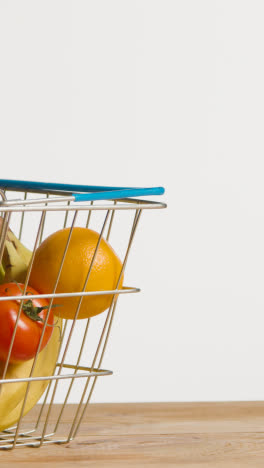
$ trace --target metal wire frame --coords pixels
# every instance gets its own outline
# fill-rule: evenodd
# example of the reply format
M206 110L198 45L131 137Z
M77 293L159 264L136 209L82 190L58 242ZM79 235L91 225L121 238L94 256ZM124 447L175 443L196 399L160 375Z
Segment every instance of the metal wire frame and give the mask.
M39 446L43 444L68 442L74 438L78 432L89 402L90 402L98 376L111 375L111 371L101 369L102 362L108 341L119 295L139 291L138 288L119 287L127 263L128 257L142 210L154 208L166 208L165 204L161 203L129 199L115 200L102 205L93 202L80 205L73 203L72 197L63 196L52 198L48 192L45 198L36 200L28 199L28 192L24 192L24 199L17 201L6 201L6 194L0 190L3 201L1 205L3 220L0 236L0 261L2 260L11 214L17 212L21 213L21 219L19 231L19 238L21 238L25 219L24 215L26 211L37 212L41 214L31 259L27 273L16 323L2 377L0 381L0 385L7 385L11 382L26 382L27 385L17 425L0 433L0 449L11 449L23 445ZM65 212L63 227L67 225L69 212L73 211L73 217L55 285L52 294L42 294L31 296L32 299L39 297L50 299L49 305L36 355L33 362L29 377L18 379L6 379L6 376L19 319L22 312L23 301L27 298L26 292L36 251L43 237L47 213L53 211L61 211ZM87 211L86 228L89 224L94 210L106 211L106 213L88 272L82 290L76 293L55 293L57 288L73 230L79 211ZM87 286L91 272L104 232L107 231L105 238L109 240L116 210L133 210L135 214L121 271L115 289L104 291L86 291ZM104 294L112 294L112 299L101 332L91 365L87 366L80 365L87 340L91 319L86 319L86 324L83 328L83 335L75 363L65 363L70 347L83 297L91 295L101 295ZM53 374L47 377L33 377L34 370L54 299L60 297L75 297L79 297L74 319L64 321L59 352L60 358L54 366ZM38 416L35 427L20 431L31 382L44 380L49 381L45 394ZM63 437L55 437L62 420L64 412L76 379L85 379L84 387L67 436ZM50 417L53 409L59 383L63 381L68 381L68 390L52 431L47 431L50 427ZM64 202L64 205L55 205L55 202ZM0 296L0 303L7 299ZM66 332L69 324L70 329L66 338ZM72 373L62 373L70 369Z

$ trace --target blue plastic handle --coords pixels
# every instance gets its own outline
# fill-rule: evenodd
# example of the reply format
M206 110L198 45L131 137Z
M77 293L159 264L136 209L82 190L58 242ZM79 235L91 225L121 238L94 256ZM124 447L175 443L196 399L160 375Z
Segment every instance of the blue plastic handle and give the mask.
M61 191L68 192L73 195L76 201L92 201L99 200L118 199L132 197L155 195L163 195L166 190L162 187L141 188L98 186L93 186L66 184L50 183L30 181L20 181L16 180L0 179L0 187L6 189L21 190L38 190L46 192L50 191ZM80 193L74 193L76 192L82 192Z
M152 188L126 188L118 189L120 188L111 189L103 190L96 193L87 193L73 194L75 198L75 201L87 201L100 200L115 199L119 199L131 197L145 196L152 195L162 195L165 191L163 187L154 187Z

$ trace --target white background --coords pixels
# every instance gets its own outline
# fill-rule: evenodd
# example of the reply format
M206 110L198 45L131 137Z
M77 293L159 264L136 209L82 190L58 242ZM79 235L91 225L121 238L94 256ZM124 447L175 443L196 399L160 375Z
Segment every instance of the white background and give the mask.
M93 401L141 401L262 399L264 394L263 341L264 319L264 158L264 66L263 55L264 33L263 22L264 6L262 1L169 0L109 1L14 1L0 0L0 143L1 177L6 178L107 185L165 186L168 210L144 213L127 269L126 284L142 287L141 294L120 299L113 331L103 366L114 370L115 374L98 382Z

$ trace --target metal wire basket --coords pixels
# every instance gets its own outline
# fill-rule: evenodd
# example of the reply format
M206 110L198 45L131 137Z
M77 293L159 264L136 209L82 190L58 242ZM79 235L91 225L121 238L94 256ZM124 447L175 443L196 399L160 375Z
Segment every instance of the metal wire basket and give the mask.
M48 318L54 299L61 297L75 296L79 298L78 304L73 320L64 320L63 322L58 359L51 375L34 377L34 370L47 321L45 320L39 346L28 377L16 379L7 379L7 372L16 331L15 327L11 341L9 352L0 381L0 388L11 383L26 382L26 390L19 407L19 414L16 425L0 432L0 448L7 449L24 446L33 446L38 447L44 444L69 442L76 436L93 392L98 377L112 374L112 372L101 368L119 295L124 295L139 292L139 288L123 286L120 290L119 285L121 276L124 272L138 223L143 210L165 208L166 204L133 197L164 194L164 189L160 187L143 189L137 188L101 187L4 180L0 180L0 194L2 198L0 209L3 220L0 236L0 263L2 259L9 226L17 233L18 238L31 243L32 255L24 283L24 290L20 298L20 305L16 325L22 312L22 304L28 297L26 293L36 250L46 236L55 229L69 227L69 234L59 270L57 281L52 294L40 294L30 298L45 298L49 300ZM83 289L73 293L56 293L56 289L74 226L90 227L93 219L99 236ZM90 273L101 239L109 240L111 234L116 227L116 233L123 217L126 225L126 235L122 230L122 269L115 289L104 291L86 291ZM112 299L109 309L99 316L77 321L80 306L84 296L111 294ZM31 385L37 381L44 381L48 383L40 404L36 405L38 416L33 427L26 423L24 416ZM70 423L65 424L63 419L74 385L79 395L79 403ZM54 404L59 393L65 398L58 411ZM98 331L91 336L88 332L95 325ZM0 296L0 311L2 302L8 299ZM78 348L72 345L76 340L79 344ZM53 411L56 412L55 425Z

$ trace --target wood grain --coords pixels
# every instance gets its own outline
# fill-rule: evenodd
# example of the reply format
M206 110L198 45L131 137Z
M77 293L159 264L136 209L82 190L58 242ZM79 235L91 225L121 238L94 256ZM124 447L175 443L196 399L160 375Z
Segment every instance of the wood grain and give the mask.
M220 468L247 467L256 468L264 466L264 402L229 402L227 403L156 403L112 404L91 404L77 438L69 444L44 446L40 448L17 448L12 451L0 451L0 468L25 467L81 467L117 468L122 467L145 467ZM65 416L65 430L69 424L76 409L76 405L68 405ZM26 418L29 423L35 420L37 412L36 406ZM54 421L61 407L57 405L52 416Z

